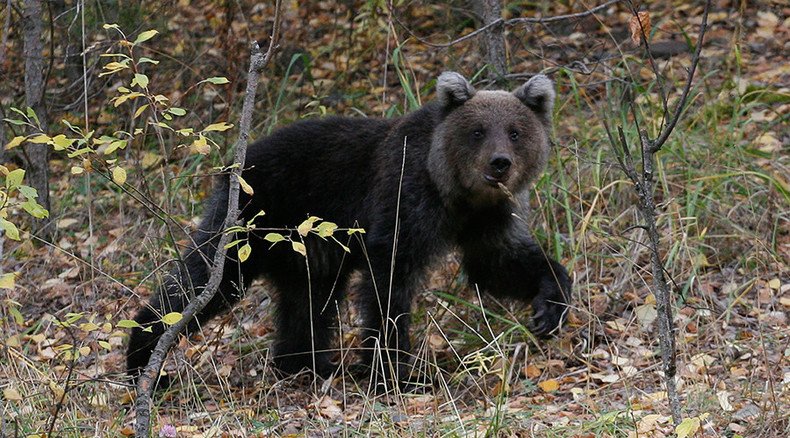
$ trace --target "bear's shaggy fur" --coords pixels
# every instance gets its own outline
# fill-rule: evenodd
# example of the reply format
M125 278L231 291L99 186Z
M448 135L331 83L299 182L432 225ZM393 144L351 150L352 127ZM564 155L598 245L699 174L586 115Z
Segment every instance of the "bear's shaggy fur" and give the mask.
M262 209L266 214L256 219L257 228L294 228L311 214L347 227L362 227L367 231L347 255L338 244L309 234L305 239L307 258L281 243L270 249L263 232L250 234L251 257L243 263L237 263L235 247L229 251L219 292L197 318L201 323L233 306L253 279L261 275L272 283L276 325L273 355L277 369L291 374L308 367L323 377L335 371L330 350L337 318L335 301L343 299L352 272L361 273L356 305L362 318L363 362L370 364L377 347L385 347L384 360L401 379L410 349L409 330L412 297L432 262L453 249L459 250L470 282L495 296L510 297L533 303L532 332L543 335L557 328L572 287L566 270L533 242L523 220L523 206L516 200L525 199L529 184L539 176L547 161L554 94L552 81L539 74L514 91L476 91L463 76L448 71L437 79L437 100L399 119L331 117L294 123L249 146L243 178L254 188L254 196L241 195L242 219L248 220ZM128 353L128 372L135 377L146 364L165 327L158 321L164 313L183 310L191 296L205 286L227 209L228 183L225 177L208 202L199 230L193 234L194 245L184 252L184 262L134 320L153 329L151 333L133 328Z

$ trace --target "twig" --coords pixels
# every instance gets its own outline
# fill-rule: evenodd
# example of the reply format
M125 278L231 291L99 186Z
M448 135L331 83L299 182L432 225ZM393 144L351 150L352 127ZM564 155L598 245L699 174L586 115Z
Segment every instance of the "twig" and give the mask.
M662 94L664 120L669 120L662 128L656 140L651 140L640 126L631 93L627 91L626 98L638 132L642 163L641 175L636 171L624 131L622 126L618 126L619 139L615 138L605 120L604 125L611 145L615 150L615 155L622 169L633 183L639 198L638 205L640 215L644 222L639 228L645 229L648 235L654 288L656 292L658 321L658 334L662 365L670 408L674 424L679 424L682 418L681 405L675 382L676 368L676 352L671 293L666 280L660 249L660 237L656 224L656 208L654 194L654 156L666 142L682 115L691 87L703 44L711 2L707 0L705 7L696 49L693 56L687 80L681 96L670 118L666 119L668 110L667 97ZM661 75L654 63L650 63L658 81L661 82ZM646 41L643 29L641 38ZM632 12L636 15L636 10L632 8Z
M167 353L188 324L207 304L215 295L222 279L225 255L227 251L225 247L232 237L231 233L222 233L214 257L210 276L204 290L192 300L188 304L182 313L182 318L176 323L168 327L160 338L138 382L138 397L135 404L136 421L135 428L135 436L139 438L148 438L150 431L151 397L156 379ZM236 224L239 213L238 203L239 199L239 178L244 167L247 146L260 73L272 57L278 41L281 17L282 0L278 0L275 7L274 24L267 53L262 54L257 42L251 43L251 53L244 101L240 121L239 136L235 146L234 166L232 166L229 188L229 197L227 213L224 225L226 229Z
M505 22L506 26L511 26L515 24L526 23L532 23L543 24L550 23L572 19L581 18L591 15L614 4L619 3L624 0L611 0L607 2L583 12L563 15L544 17L530 18L526 17L520 18L514 18L510 19Z
M407 32L411 36L421 43L430 47L437 48L447 48L464 41L474 38L496 26L504 24L504 26L512 26L525 23L532 24L544 24L585 17L596 13L614 4L621 2L625 0L610 0L603 4L592 8L586 11L577 13L563 15L533 18L514 18L507 20L500 18L490 22L470 33L446 43L433 43L417 35L413 32L394 14L392 15L396 22L404 28Z
M711 0L707 0L704 11L696 48L693 55L687 81L680 98L675 108L671 119L661 132L657 140L651 142L650 147L650 152L655 153L664 145L679 120L688 97L690 91L697 66L700 58L704 37L707 27L708 16L711 5Z

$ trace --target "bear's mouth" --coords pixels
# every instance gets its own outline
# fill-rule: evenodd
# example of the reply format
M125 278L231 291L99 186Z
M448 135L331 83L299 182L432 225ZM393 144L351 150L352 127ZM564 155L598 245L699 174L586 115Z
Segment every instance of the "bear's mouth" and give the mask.
M503 175L499 177L487 174L484 174L483 176L485 183L491 186L498 188L500 184L504 184L508 179L509 175Z

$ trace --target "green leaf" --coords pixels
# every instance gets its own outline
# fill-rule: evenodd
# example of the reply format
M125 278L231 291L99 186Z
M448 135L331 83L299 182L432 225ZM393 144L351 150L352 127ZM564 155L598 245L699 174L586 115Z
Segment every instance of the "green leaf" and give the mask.
M13 188L20 185L24 177L25 173L25 169L16 169L8 173L6 177L6 187Z
M178 116L182 116L186 115L186 110L183 109L178 107L172 107L167 110L172 114Z
M320 237L324 238L332 236L334 232L338 227L335 223L325 221L320 224L316 227L317 232Z
M338 241L339 240L333 238L333 239L345 252L349 253L351 252L349 247L348 247L342 243Z
M349 235L358 234L364 234L366 233L364 229L362 228L351 228L347 230L347 234Z
M171 325L175 324L180 321L183 317L183 315L179 312L170 312L162 317L161 320L164 324Z
M0 218L0 229L4 230L6 236L13 240L19 241L20 237L18 228L11 222L3 218Z
M292 241L292 249L296 252L306 257L306 248L304 244L300 242Z
M59 134L52 138L53 146L55 151L59 151L68 148L72 144L74 140L67 138L64 134Z
M141 88L146 89L149 83L149 78L144 74L139 73L135 73L130 85L133 87L133 86L137 85Z
M102 26L104 30L111 29L120 29L119 25L117 24L112 23L112 24L107 23Z
M695 434L699 429L701 425L700 423L700 419L696 417L684 419L675 429L676 434L678 438L686 438L691 436Z
M107 350L112 350L112 347L110 343L106 341L99 340L97 342L99 346Z
M123 319L125 320L120 320L116 325L116 327L123 328L142 328L142 325L141 325L137 322L133 320Z
M25 185L18 185L17 189L25 198L30 199L37 198L38 196L36 189L32 187Z
M249 243L247 243L240 248L239 247L238 253L239 261L242 262L246 261L249 257L252 249Z
M138 61L138 64L146 63L150 63L155 65L159 64L159 61L150 58L144 57L140 57Z
M134 40L133 45L136 45L146 41L152 38L159 33L157 30L149 30L143 32L139 34L135 41Z
M202 83L206 82L217 85L224 84L226 84L230 82L227 78L223 77L211 77L198 82Z
M4 118L3 121L10 123L17 126L22 126L27 125L27 123L23 121L16 119L14 119Z
M40 122L37 115L34 110L30 107L27 107L26 111L27 115L30 119L34 120L37 126L40 126Z
M104 155L108 155L114 152L118 149L124 149L127 145L128 141L126 140L115 140L109 144L103 152Z
M23 325L25 320L24 317L17 307L13 305L10 305L7 307L13 318L15 323L19 326Z
M274 244L286 240L286 238L282 235L278 233L274 233L272 232L265 235L264 240L265 240Z
M229 124L225 122L218 122L220 123L216 123L208 125L207 127L203 129L203 132L217 131L222 132L227 130L233 127L233 124Z
M13 289L15 286L15 279L16 273L7 273L5 274L0 274L0 289Z
M45 218L49 216L49 212L45 208L39 204L33 199L28 199L20 205L26 212L36 218L40 219Z
M232 247L236 246L240 243L246 241L246 239L237 239L239 240L235 240L229 243L224 246L225 249L228 249Z

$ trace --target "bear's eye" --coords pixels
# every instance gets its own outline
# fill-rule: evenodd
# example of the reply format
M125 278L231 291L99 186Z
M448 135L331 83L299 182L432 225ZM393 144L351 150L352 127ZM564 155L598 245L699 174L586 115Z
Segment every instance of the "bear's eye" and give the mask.
M513 130L514 131L511 131L509 135L511 140L514 141L515 141L519 138L519 134L517 131Z
M479 129L477 129L473 131L473 137L477 139L479 139L483 138L484 134L483 130Z

